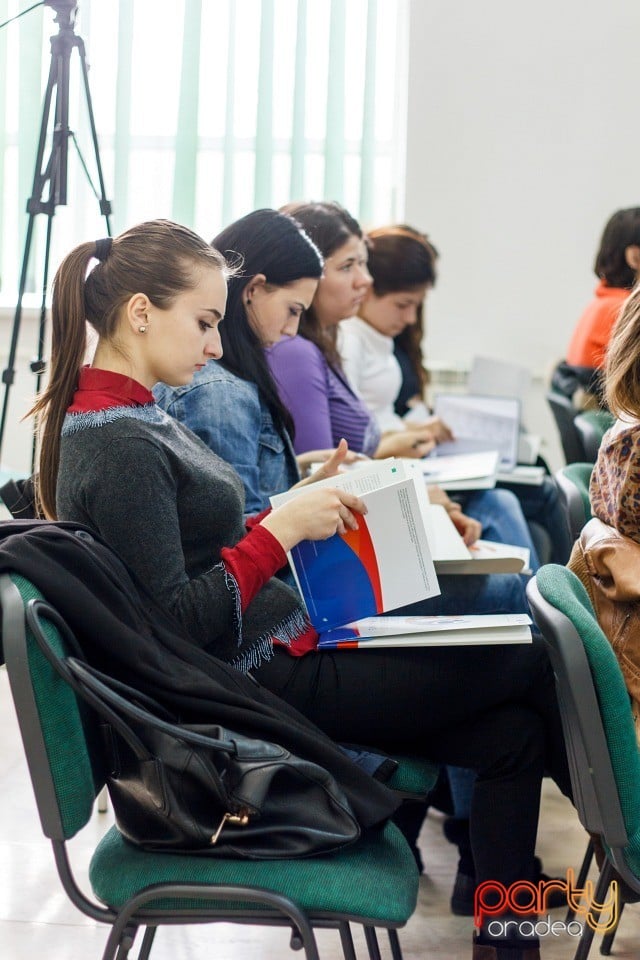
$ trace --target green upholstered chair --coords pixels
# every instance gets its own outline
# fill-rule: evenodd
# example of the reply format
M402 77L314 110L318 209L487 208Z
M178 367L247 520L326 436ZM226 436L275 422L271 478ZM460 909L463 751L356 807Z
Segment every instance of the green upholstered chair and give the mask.
M546 392L547 402L557 427L562 448L566 463L583 462L587 460L581 438L575 426L575 418L578 412L570 398L553 390Z
M68 896L79 910L94 920L111 926L102 960L126 960L138 929L143 931L139 960L148 959L157 928L164 924L230 922L291 927L291 947L304 949L307 960L318 960L314 927L337 927L346 960L356 960L348 922L363 924L371 960L379 958L375 928L388 928L394 960L402 960L396 931L412 916L417 899L418 875L410 849L392 822L334 854L292 861L260 861L224 859L144 851L126 842L115 827L109 829L92 854L89 872L91 894L77 887L67 853L67 842L86 825L104 781L96 720L53 669L36 642L28 620L40 595L32 584L20 576L3 574L0 578L4 655L43 832L51 841L60 879ZM37 616L51 646L63 657L68 651L64 633L46 614ZM405 777L405 788L420 786L418 766Z
M584 448L585 460L595 464L602 438L608 429L613 425L614 417L608 411L600 410L586 410L577 414L574 421L575 427Z
M555 674L576 810L583 825L590 833L600 836L607 854L600 873L595 893L597 902L605 902L614 868L631 889L640 893L640 759L628 693L615 655L597 622L587 593L577 577L565 567L549 565L540 569L528 588L528 597L534 618L545 639ZM574 960L586 960L593 937L593 930L586 923ZM609 953L615 928L603 938L601 953Z
M557 471L555 475L555 480L564 509L571 535L574 541L578 538L583 527L592 516L589 494L589 485L594 464L577 462L568 465Z

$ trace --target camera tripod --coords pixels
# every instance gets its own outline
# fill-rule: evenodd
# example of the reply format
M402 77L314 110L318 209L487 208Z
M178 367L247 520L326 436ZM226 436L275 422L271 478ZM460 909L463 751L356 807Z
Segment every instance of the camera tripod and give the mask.
M75 32L74 24L77 0L44 0L46 6L52 7L56 12L55 22L59 25L59 33L51 37L51 60L44 100L31 196L27 203L28 222L21 268L18 298L14 316L7 367L2 374L4 394L0 424L0 453L5 432L10 390L15 378L15 364L30 255L36 218L40 214L45 214L47 218L37 356L29 365L36 378L36 391L40 390L42 378L46 368L44 357L46 325L46 300L49 275L49 262L53 220L57 206L67 204L67 169L69 139L73 139L82 167L99 202L100 212L105 218L107 234L111 235L110 217L112 205L106 197L89 85L84 42ZM100 194L96 191L74 135L69 128L69 82L71 54L74 48L78 50L81 66L83 86L100 189ZM45 144L52 119L53 124L50 154L45 163ZM35 462L36 443L34 434L32 457L32 468Z

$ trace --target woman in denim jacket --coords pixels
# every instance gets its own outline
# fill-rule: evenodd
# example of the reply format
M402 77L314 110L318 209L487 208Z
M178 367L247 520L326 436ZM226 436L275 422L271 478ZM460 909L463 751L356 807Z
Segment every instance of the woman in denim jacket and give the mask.
M282 402L264 349L296 335L301 315L308 308L315 295L323 265L322 255L294 218L270 209L250 213L225 229L211 243L232 262L236 260L237 274L229 279L226 318L221 327L223 358L210 361L187 386L172 389L161 383L153 389L158 404L194 431L214 452L233 465L245 484L245 514L268 509L270 496L312 479L301 480L293 443L295 429L292 415ZM527 611L523 580L516 574L466 577L441 576L442 596L402 612L419 614L500 613ZM335 450L312 450L305 453L302 463L324 460L322 468L313 475L313 479L333 475L342 461L352 456L343 440ZM358 401L364 419L371 419L366 408Z
M287 490L301 479L294 451L288 434L277 429L271 412L256 383L244 379L225 367L218 361L210 361L194 378L191 384L174 390L161 383L153 390L158 403L177 419L188 425L211 449L228 462L232 463L242 479L245 489L245 513L252 516L269 506L269 498L274 492Z
M292 218L269 209L254 211L220 233L211 244L217 249L225 249L230 260L237 261L238 274L229 285L226 320L222 330L224 357L207 363L186 386L173 389L160 383L153 389L158 404L196 433L215 453L234 466L245 486L245 515L252 515L268 508L270 496L310 479L301 480L299 463L306 464L319 459L325 461L313 480L334 475L342 461L355 459L343 442L337 450L312 451L304 457L296 457L291 439L294 429L291 416L280 400L263 351L284 336L294 336L302 313L310 305L323 269L323 261L318 249Z

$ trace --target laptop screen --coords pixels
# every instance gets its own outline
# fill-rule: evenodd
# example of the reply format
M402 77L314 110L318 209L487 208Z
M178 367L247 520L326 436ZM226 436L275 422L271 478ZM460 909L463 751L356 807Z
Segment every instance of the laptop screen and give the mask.
M434 399L434 413L451 428L455 438L453 442L437 446L438 451L443 453L470 452L469 445L475 449L489 445L494 449L498 450L500 459L500 470L512 470L516 465L519 445L520 401L516 398L497 397L474 394L437 394Z
M505 361L487 357L477 356L473 359L467 385L468 393L478 395L498 396L523 400L530 386L531 378L531 371L526 367Z

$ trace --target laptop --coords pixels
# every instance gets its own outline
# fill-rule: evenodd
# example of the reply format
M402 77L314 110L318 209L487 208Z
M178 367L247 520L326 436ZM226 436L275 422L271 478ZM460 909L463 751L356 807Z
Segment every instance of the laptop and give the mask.
M513 397L500 397L475 394L442 394L434 396L434 414L450 427L454 435L454 440L438 444L435 450L436 456L473 453L489 450L497 450L499 455L499 471L508 473L517 465L520 430L520 400Z
M467 384L468 393L479 395L514 397L523 402L529 389L531 381L531 371L526 367L506 361L482 356L474 356Z

